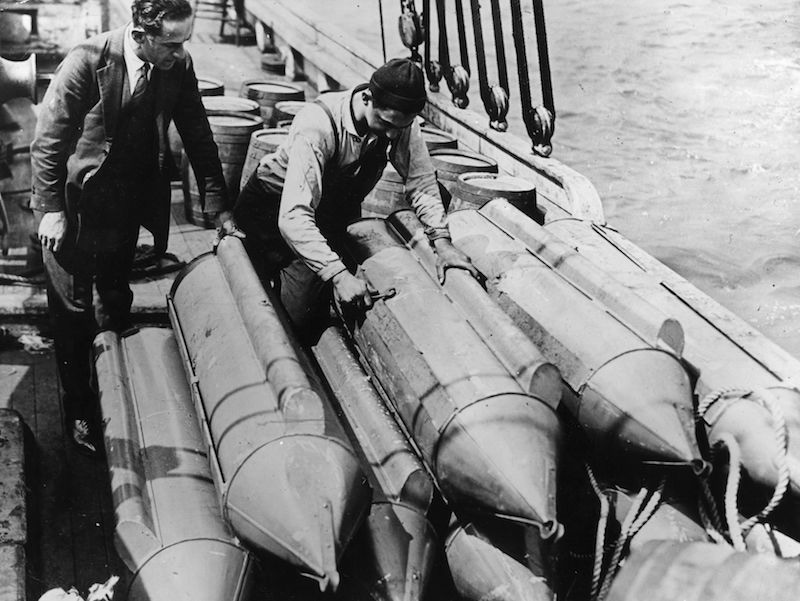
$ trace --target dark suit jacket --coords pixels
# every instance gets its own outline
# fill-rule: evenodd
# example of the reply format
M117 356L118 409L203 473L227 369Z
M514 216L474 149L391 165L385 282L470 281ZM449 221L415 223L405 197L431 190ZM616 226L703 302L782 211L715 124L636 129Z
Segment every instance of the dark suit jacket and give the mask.
M64 194L68 183L80 189L100 169L112 150L126 84L123 46L125 26L90 38L71 50L57 70L41 104L31 151L33 177L31 207L42 212L66 210L70 224L77 223L78 207ZM205 199L204 212L214 213L228 208L228 198L217 150L201 99L191 59L187 53L185 59L176 63L168 72L155 70L151 77L159 78L155 103L158 150L158 181L154 183L155 195L142 218L142 224L154 234L156 251L166 251L169 224L170 200L170 178L176 170L169 147L167 132L170 121L174 121L198 180L198 186Z

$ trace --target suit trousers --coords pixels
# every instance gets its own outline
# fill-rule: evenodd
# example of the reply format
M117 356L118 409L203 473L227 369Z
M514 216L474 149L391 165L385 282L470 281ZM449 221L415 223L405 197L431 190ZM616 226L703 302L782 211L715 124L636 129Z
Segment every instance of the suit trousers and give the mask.
M102 330L122 331L130 326L130 312L133 296L129 283L129 277L132 270L137 240L135 236L118 248L96 252L72 249L68 262L47 249L43 249L43 258L47 279L48 308L52 326L58 371L64 395L62 400L65 420L92 419L98 410L92 351L93 338Z

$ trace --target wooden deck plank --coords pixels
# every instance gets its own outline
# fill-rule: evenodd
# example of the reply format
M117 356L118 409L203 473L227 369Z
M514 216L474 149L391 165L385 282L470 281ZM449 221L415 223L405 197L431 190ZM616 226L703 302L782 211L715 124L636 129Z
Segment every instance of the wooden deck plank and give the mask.
M36 563L31 593L35 596L54 586L68 586L74 581L75 567L71 536L72 530L68 491L70 477L66 460L66 451L54 356L53 352L31 357L32 375L34 379L34 388L29 398L19 400L32 404L35 417L34 435L37 442L35 467L36 471L34 490L35 508L32 514L37 516L37 537L30 542L35 549Z

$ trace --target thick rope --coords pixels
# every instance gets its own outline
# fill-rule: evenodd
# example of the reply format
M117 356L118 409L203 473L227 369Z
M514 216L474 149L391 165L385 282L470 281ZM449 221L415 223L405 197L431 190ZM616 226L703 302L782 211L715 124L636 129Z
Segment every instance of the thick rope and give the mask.
M599 594L602 574L605 542L605 533L607 526L610 506L609 501L606 495L601 489L598 484L590 466L587 464L586 469L590 483L600 503L600 512L596 532L595 546L590 599L597 599Z
M640 490L623 523L604 577L603 582L597 597L597 601L603 601L607 596L614 578L618 571L623 552L630 541L641 529L654 514L661 502L666 479L662 478L656 490L651 494L645 486ZM647 502L643 505L646 498Z
M735 438L730 433L722 433L719 442L727 448L729 456L729 472L725 488L724 501L725 517L728 529L728 535L732 545L738 551L746 551L746 545L744 541L743 530L739 521L739 513L737 503L737 496L740 482L741 470L741 455L739 446Z
M756 402L769 411L772 420L774 433L779 452L775 459L778 471L778 479L770 501L759 513L739 523L739 513L737 503L737 498L741 477L741 454L739 444L731 434L726 433L720 434L720 443L728 449L729 459L729 471L725 489L724 504L729 539L736 550L746 550L744 536L757 524L765 520L780 503L788 489L790 481L790 471L788 461L788 429L781 409L775 402L768 390L751 391L738 389L719 389L708 394L698 406L697 411L698 417L702 419L711 406L726 396L737 395L741 398ZM716 512L716 504L706 481L702 481L706 498L712 511ZM701 506L701 518L703 514Z
M788 428L782 411L768 390L760 388L757 392L757 400L770 412L773 422L776 442L780 450L776 460L779 476L772 498L760 513L747 519L742 525L742 529L746 532L759 522L765 520L780 503L789 487L790 479L790 469L788 459Z
M496 59L499 85L507 92L510 98L510 90L508 80L507 64L504 45L504 39L502 24L502 14L500 5L498 0L491 0L491 6L493 26L493 33L495 45L495 55Z
M549 56L544 18L544 10L542 0L534 0L533 3L536 37L539 59L539 64L543 104L552 114L555 119L556 113L554 103L552 88L552 82L550 70Z
M707 478L700 478L700 484L704 496L698 499L698 510L702 524L708 536L716 543L730 546L723 533L724 527L712 492L709 484ZM703 502L704 500L708 506L708 511Z
M485 54L484 52L476 52L476 63L478 72L480 96L488 113L489 95L490 91L487 72ZM475 48L480 49L484 48L484 44L483 31L481 19L481 9L479 0L470 0L471 6L474 40L475 38Z
M378 0L377 4L378 4L379 17L381 37L382 51L383 58L383 62L386 63L387 59L386 46L384 21L382 4L383 0Z
M467 40L466 37L466 29L463 5L462 0L456 0L456 16L458 37L461 66L471 75L471 71L469 61Z
M529 119L528 116L532 109L532 101L528 71L528 64L525 39L522 20L522 13L520 0L511 0L510 4L511 8L511 13L512 35L514 42L515 49L521 105L523 118L527 127Z
M436 0L437 17L439 33L438 52L439 50L439 61L446 80L450 84L449 80L451 68L449 49L445 8L445 0Z

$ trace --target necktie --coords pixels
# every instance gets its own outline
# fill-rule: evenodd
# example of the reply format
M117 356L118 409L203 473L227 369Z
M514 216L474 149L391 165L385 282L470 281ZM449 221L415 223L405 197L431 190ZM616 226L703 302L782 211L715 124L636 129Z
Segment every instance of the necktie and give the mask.
M131 96L131 102L138 102L146 90L148 83L148 74L150 66L146 61L139 70L140 75L136 83Z

